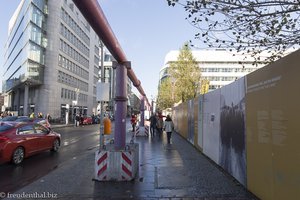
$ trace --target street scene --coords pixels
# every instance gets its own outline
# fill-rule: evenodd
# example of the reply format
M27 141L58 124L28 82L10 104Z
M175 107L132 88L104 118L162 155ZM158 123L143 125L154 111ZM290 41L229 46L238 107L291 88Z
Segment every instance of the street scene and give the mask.
M0 76L0 199L95 199L180 200L289 200L300 199L300 161L298 116L300 96L299 89L299 59L300 1L265 1L261 0L235 1L167 0L154 1L132 0L10 0L1 6L0 19Z
M167 137L165 132L159 139L157 131L153 137L136 136L135 141L139 144L140 152L139 172L135 180L128 182L102 182L94 180L94 152L99 149L99 125L89 125L91 126L73 127L73 126L53 129L62 135L62 140L59 152L53 154L53 152L45 152L31 157L25 160L21 165L15 166L8 164L0 165L1 181L1 189L8 194L32 194L41 195L45 194L54 196L58 199L161 199L165 198L176 199L184 197L194 198L229 199L242 199L244 200L257 199L254 195L249 192L230 176L223 172L211 161L202 155L178 135L173 136L172 145L167 143ZM132 128L128 117L126 138L129 143L132 138ZM106 143L110 142L112 135L108 135L106 139Z

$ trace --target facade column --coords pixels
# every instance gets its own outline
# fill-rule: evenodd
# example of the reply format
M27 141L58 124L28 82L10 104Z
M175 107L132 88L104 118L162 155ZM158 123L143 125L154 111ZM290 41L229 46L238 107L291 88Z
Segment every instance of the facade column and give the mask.
M115 148L116 150L120 150L125 148L126 138L126 120L127 100L127 69L125 65L126 64L114 63L113 65L116 70L116 87L115 108L115 132L114 130L115 138ZM114 65L116 64L117 66Z
M20 112L20 89L17 89L15 95L14 99L15 98L16 111L18 111L18 115L20 115L19 110Z
M28 109L29 95L29 86L26 82L25 84L24 97L24 103L23 107L24 111L24 116L27 116L28 114Z

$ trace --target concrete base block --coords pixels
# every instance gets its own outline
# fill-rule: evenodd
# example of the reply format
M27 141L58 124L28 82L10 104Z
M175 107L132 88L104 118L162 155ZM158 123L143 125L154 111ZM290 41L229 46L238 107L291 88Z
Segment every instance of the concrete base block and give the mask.
M148 137L149 135L149 127L147 126L143 126L145 127L138 126L137 129L136 134L137 138L139 136L144 136Z
M101 149L95 152L95 180L102 181L129 181L133 180L136 176L138 171L139 161L139 145L135 143L126 144L125 150L114 150L114 144L109 144L105 146L105 149Z

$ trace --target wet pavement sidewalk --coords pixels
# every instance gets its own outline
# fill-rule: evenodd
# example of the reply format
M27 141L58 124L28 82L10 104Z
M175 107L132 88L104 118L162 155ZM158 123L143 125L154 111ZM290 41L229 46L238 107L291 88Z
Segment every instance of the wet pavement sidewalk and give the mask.
M170 199L175 199L226 200L246 200L257 199L229 175L224 172L211 161L180 136L176 134L172 133L172 144L167 144L166 134L164 133L162 138L154 137L154 138L142 136L136 138L136 142L139 143L139 168L137 177L135 180L127 182L104 182L94 181L94 172L95 148L68 161L61 165L54 171L16 192L13 194L22 195L30 194L43 195L44 199L70 199ZM127 138L130 138L131 132L127 131Z

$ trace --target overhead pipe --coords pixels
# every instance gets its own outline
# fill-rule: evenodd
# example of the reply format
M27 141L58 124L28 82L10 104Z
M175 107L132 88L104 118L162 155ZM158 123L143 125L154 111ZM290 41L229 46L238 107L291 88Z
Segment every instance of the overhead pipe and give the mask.
M97 0L72 0L94 30L118 63L123 64L127 63L128 61L120 45L109 24ZM141 82L137 78L135 74L131 68L131 66L127 66L127 75L142 96L147 97L141 85ZM147 98L146 98L148 105L150 105Z

